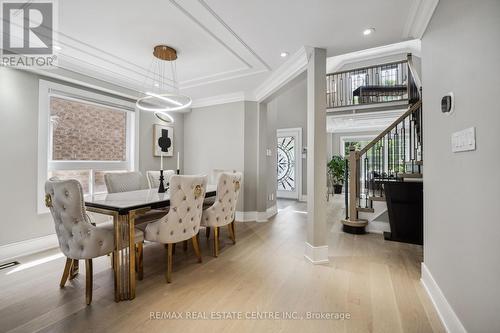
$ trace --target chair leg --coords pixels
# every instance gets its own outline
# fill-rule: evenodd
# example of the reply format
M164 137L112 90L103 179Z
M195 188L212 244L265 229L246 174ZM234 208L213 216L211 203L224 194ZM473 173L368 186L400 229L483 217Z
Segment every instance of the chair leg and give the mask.
M183 251L186 252L187 252L188 248L188 242L186 239L183 243Z
M63 288L69 276L72 265L72 259L67 258L62 277L61 278L60 284L60 288Z
M216 257L218 256L219 240L219 227L214 227L214 235L213 252L213 256Z
M232 239L233 244L235 244L236 243L234 227L234 221L229 224L228 225L228 230L231 241Z
M86 304L89 305L91 304L92 300L93 277L92 260L93 259L87 259L85 260L86 266Z
M176 243L173 243L172 246L172 254L175 255L176 251Z
M72 266L70 270L69 280L73 280L78 274L79 270L79 261L77 259L73 259L72 262Z
M138 280L143 280L143 243L141 242L137 244L136 245L136 249L137 253L136 260L137 270L138 276Z
M167 283L171 283L171 278L173 259L173 249L175 244L170 243L168 244L167 245L167 264L166 277L166 281Z
M193 247L195 253L198 258L198 262L200 263L202 262L202 258L198 241L198 239L197 235L196 235L192 237L192 241Z
M209 239L210 235L210 227L207 226L206 229L206 238Z

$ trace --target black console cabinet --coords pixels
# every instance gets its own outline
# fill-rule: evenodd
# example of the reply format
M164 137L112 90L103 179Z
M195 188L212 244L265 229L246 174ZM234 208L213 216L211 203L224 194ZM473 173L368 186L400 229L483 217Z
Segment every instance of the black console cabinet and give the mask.
M391 232L384 232L384 238L388 240L403 242L423 245L423 182L384 182L384 188L388 211Z

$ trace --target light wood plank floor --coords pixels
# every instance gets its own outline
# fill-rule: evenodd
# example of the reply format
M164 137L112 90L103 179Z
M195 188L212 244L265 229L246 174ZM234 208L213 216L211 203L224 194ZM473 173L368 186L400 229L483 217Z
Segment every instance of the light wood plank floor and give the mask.
M236 223L237 245L232 245L227 236L227 229L222 231L220 256L216 260L210 256L210 246L202 236L203 264L197 263L190 246L186 254L179 245L174 260L173 283L166 285L164 277L166 263L164 246L148 243L144 250L144 280L138 282L136 300L118 303L113 302L113 281L109 258L104 257L94 261L94 292L92 306L86 306L84 296L85 283L84 266L80 267L80 275L63 289L58 286L65 259L54 250L19 259L23 265L0 271L0 332L204 332L445 332L432 305L419 281L422 250L420 246L384 241L381 235L372 234L355 236L341 233L339 220L343 213L341 198L336 198L328 204L330 265L311 265L303 257L306 228L306 204L280 202L280 213L268 223ZM299 316L311 312L336 312L349 313L350 320L190 320L185 318L187 311L201 312L208 316L213 312L240 312L244 317L255 311L276 312L292 311ZM180 312L185 319L150 320L151 312Z

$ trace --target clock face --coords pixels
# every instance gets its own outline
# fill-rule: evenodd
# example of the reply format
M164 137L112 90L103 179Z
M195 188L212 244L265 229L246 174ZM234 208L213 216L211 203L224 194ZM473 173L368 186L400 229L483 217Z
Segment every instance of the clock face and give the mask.
M277 174L278 190L283 191L295 191L295 138L292 136L285 136L283 137L278 137L277 162Z

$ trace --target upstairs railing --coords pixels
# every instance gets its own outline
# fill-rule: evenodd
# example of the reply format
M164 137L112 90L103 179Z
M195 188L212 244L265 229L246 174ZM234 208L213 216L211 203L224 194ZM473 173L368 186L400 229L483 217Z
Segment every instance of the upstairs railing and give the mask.
M408 61L409 99L410 105L406 111L388 127L362 149L358 151L352 146L347 160L345 192L346 212L346 220L352 227L356 223L367 223L358 218L358 211L373 211L373 201L384 200L384 182L393 181L399 181L409 178L422 178L423 126L423 118L420 81L410 55Z
M408 53L408 59L401 61L343 71L326 75L327 85L327 108L335 108L398 101L409 101L409 103L415 102L418 97L418 89L419 85L412 74L408 62L412 55Z

